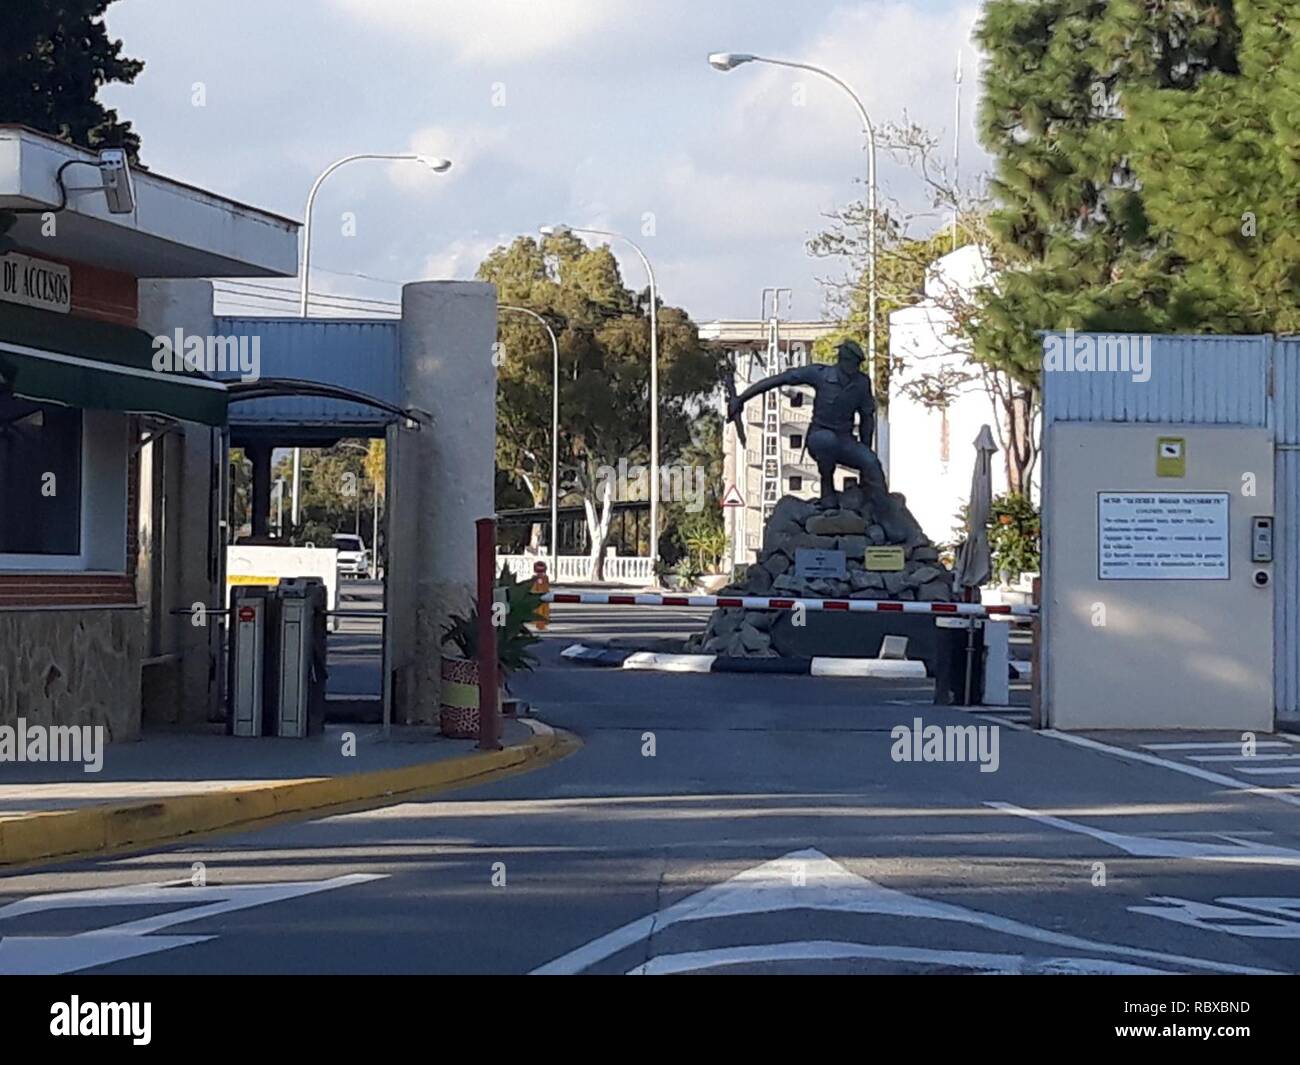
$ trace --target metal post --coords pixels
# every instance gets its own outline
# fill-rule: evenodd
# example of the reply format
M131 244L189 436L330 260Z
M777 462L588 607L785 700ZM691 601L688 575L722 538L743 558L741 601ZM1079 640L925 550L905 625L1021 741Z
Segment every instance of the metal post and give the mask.
M479 718L479 750L500 750L500 732L498 690L499 682L496 629L492 622L493 594L495 579L495 560L496 526L495 518L481 518L476 521L477 569Z

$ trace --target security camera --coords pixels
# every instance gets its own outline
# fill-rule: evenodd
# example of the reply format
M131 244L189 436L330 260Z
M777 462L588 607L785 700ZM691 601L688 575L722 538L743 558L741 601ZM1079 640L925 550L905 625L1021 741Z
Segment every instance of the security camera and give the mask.
M1267 570L1259 569L1254 571L1252 580L1255 586L1259 588L1265 588L1269 584L1270 576Z
M129 162L125 150L118 148L100 150L98 158L98 166L109 212L113 214L129 214L134 211L135 205L132 181Z

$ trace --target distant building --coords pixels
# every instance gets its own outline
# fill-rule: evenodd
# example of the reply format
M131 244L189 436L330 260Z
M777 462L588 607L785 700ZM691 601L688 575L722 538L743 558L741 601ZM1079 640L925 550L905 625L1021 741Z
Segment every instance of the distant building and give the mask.
M735 425L725 424L723 442L725 492L734 486L744 503L743 507L725 508L725 525L734 566L755 561L761 547L765 516L783 494L815 499L821 489L817 468L805 448L814 392L805 386L777 389L747 404L744 415L747 443L742 447ZM836 323L807 321L720 320L700 326L701 340L728 350L735 367L735 388L737 395L766 375L808 363L814 341L838 331ZM856 477L843 470L844 484L855 483ZM772 365L774 324L776 365Z

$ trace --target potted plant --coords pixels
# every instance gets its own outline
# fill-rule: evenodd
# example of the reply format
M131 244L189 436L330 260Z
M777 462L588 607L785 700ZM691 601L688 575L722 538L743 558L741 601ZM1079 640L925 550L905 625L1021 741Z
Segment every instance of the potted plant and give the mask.
M456 655L443 654L441 661L442 690L439 717L442 734L452 738L476 738L479 730L478 611L475 605L465 612L452 615L443 630L441 643L444 648L455 648ZM497 656L497 676L493 679L503 692L502 707L509 703L507 680L511 673L532 670L538 662L530 647L540 640L528 627L541 605L540 594L533 591L531 579L515 580L504 565L497 581L497 587L505 591L505 609L496 628Z

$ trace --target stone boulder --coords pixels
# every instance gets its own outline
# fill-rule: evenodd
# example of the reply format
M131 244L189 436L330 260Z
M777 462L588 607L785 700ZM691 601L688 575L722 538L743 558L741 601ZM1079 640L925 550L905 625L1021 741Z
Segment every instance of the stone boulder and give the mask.
M952 574L939 562L939 551L924 538L899 493L892 497L901 509L906 539L893 541L906 549L904 570L880 572L864 569L866 547L891 545L890 538L872 510L862 489L856 486L840 491L837 508L822 511L812 501L786 496L778 502L764 530L763 547L756 562L745 569L744 584L729 586L724 594L797 598L822 598L941 602L953 600ZM687 640L688 650L722 655L767 658L779 654L771 635L790 623L783 612L731 608L714 611L704 632ZM846 557L845 578L807 578L797 575L795 559L800 548L843 551Z

